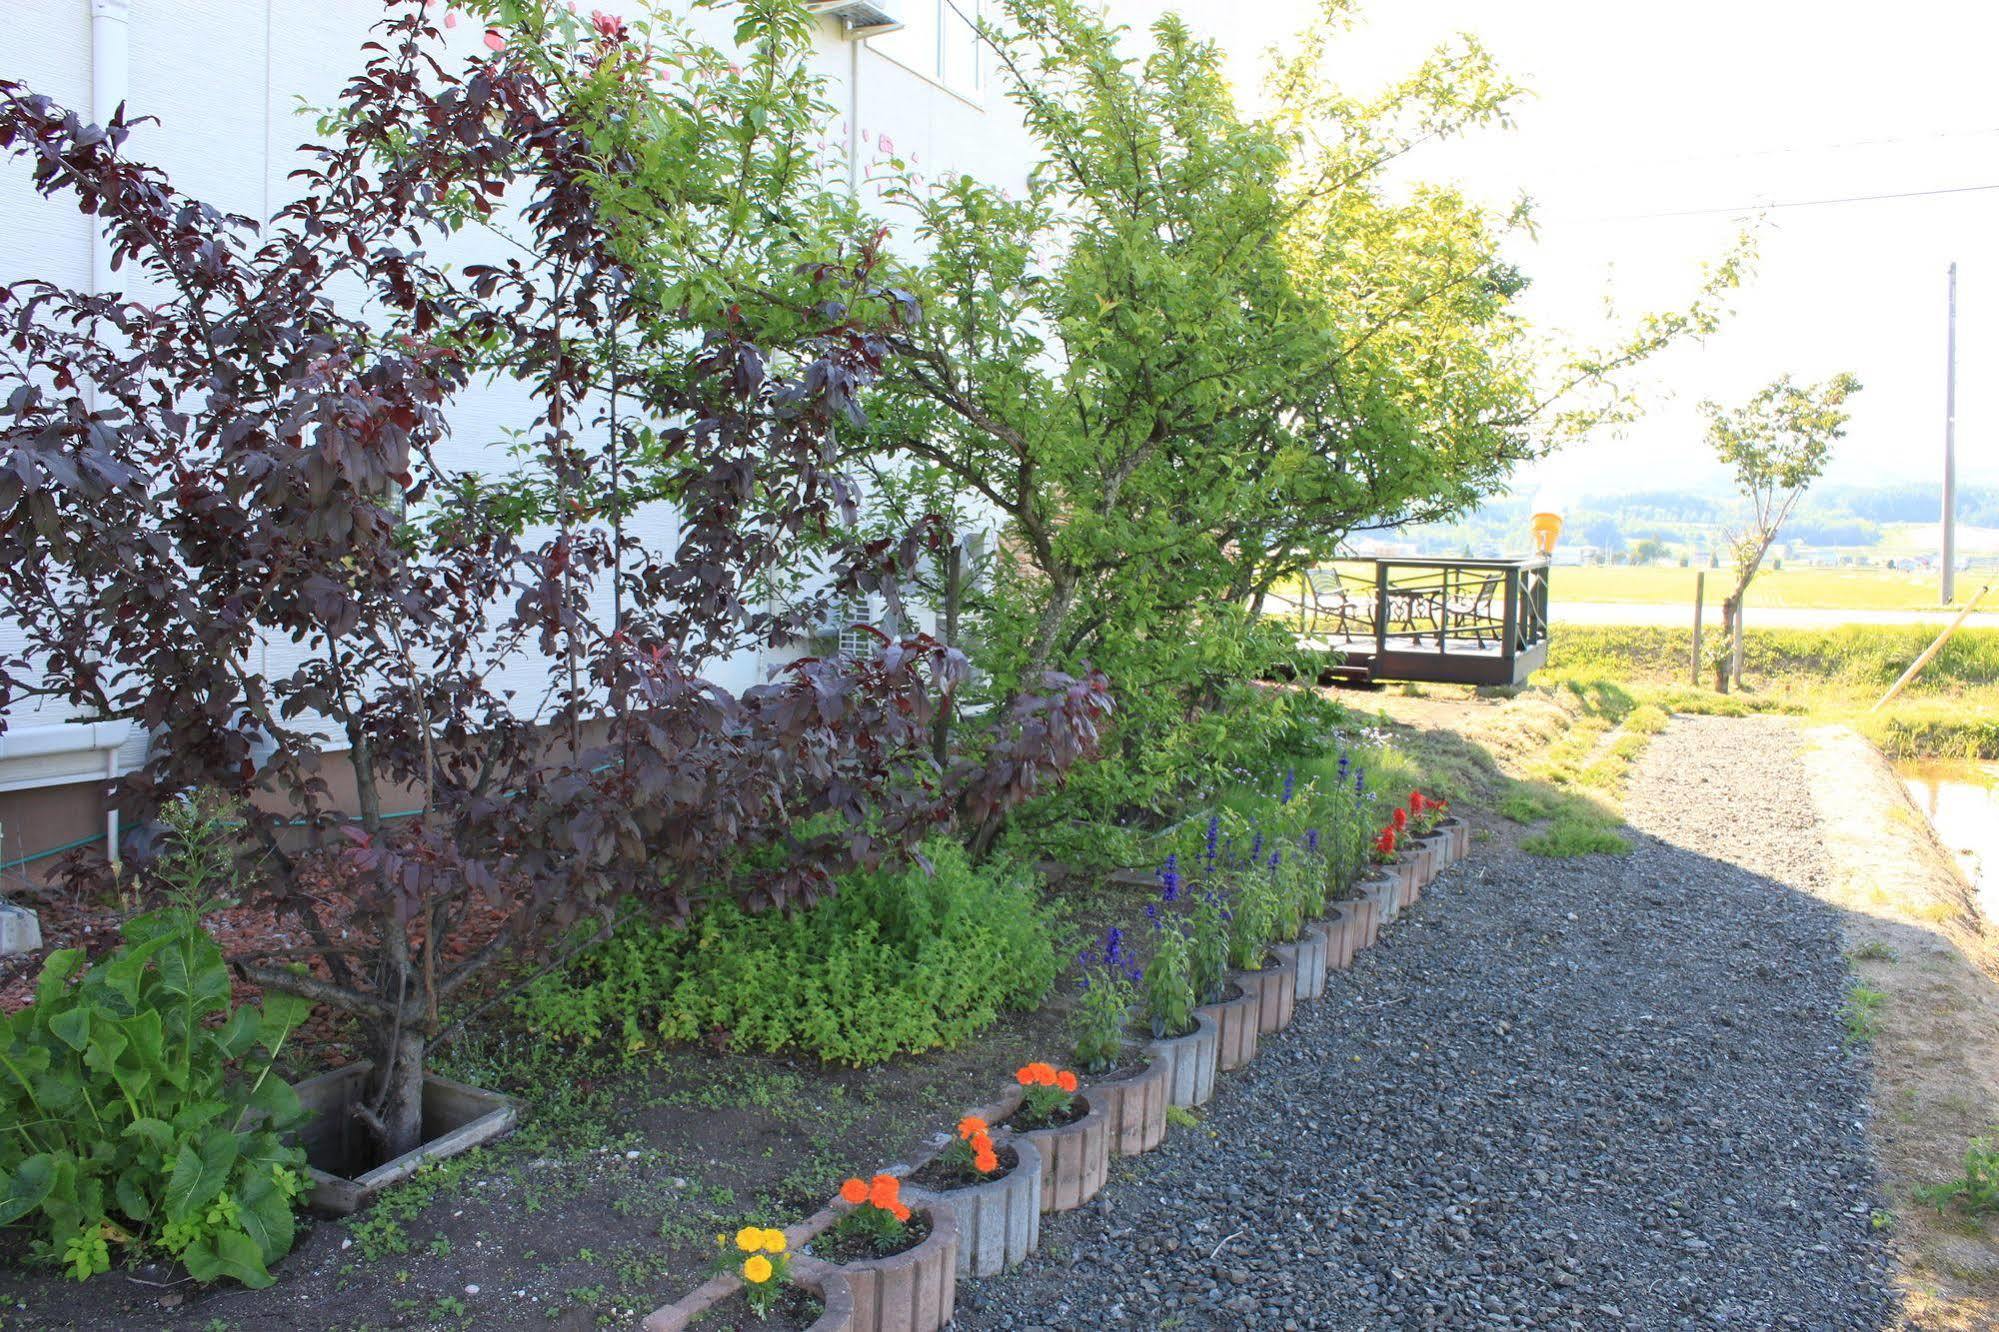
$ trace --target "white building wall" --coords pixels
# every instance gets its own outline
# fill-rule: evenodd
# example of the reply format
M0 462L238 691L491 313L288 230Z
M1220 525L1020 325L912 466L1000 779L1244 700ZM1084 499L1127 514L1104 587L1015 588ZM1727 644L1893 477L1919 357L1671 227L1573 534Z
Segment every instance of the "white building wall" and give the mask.
M125 11L128 29L127 113L157 118L134 132L126 151L163 169L178 188L219 208L266 222L294 196L287 175L301 163L296 147L316 136L299 105L332 105L346 79L365 62L360 46L384 7L376 0L103 0L95 1ZM1024 183L1029 147L1016 112L994 86L949 88L917 71L927 52L896 43L898 59L846 38L838 19L821 19L815 62L840 113L828 127L828 150L853 149L863 198L878 197L866 178L893 154L929 179L962 172L1014 190ZM0 0L0 74L49 95L87 117L91 103L92 0ZM46 201L33 194L25 162L0 158L0 284L34 277L83 288L91 282L91 224L64 200ZM453 410L453 435L439 458L449 468L504 468L503 430L525 424L533 415L524 389L502 384L468 393ZM7 714L8 731L35 732L39 767L30 769L0 745L0 793L43 785L50 775L45 751L69 738L86 745L91 732L66 705L43 702ZM634 522L633 531L662 547L674 539L674 515L663 508ZM718 681L738 690L766 673L768 663L738 659L716 671ZM732 25L726 15L697 10L692 21L710 42L728 45ZM531 700L546 690L546 667L528 665L507 682ZM478 54L481 29L464 20L449 35L454 54ZM41 848L19 827L7 829L0 864ZM281 672L291 665L299 649L280 641L267 646L267 669ZM122 767L142 759L146 738L134 727L118 753ZM588 7L635 17L647 7L632 0L594 0ZM19 627L0 619L0 653L23 643ZM461 263L479 257L480 238L467 235L452 256ZM78 762L68 780L79 781L103 768ZM660 9L687 14L686 0L661 0ZM952 74L962 86L962 53L953 53ZM942 6L942 0L899 0L903 6Z

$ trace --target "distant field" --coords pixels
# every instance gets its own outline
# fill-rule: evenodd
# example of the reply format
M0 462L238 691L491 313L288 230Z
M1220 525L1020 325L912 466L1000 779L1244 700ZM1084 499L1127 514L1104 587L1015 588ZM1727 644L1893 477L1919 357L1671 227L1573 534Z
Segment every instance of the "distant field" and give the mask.
M1937 576L1880 570L1801 569L1766 570L1753 582L1748 599L1749 606L1847 610L1928 610L1938 607ZM1677 567L1588 566L1555 568L1550 574L1551 597L1572 602L1656 604L1693 604L1697 570ZM1711 606L1727 593L1727 570L1708 570L1706 595ZM1982 581L1978 575L1959 575L1960 595L1967 595Z
M1703 712L1783 711L1851 724L1894 758L1999 758L1999 629L1967 629L1955 635L1905 693L1877 714L1873 703L1929 643L1934 633L1927 626L1850 626L1821 630L1749 630L1744 648L1745 691L1723 697L1707 690L1710 673L1703 671L1701 687L1691 684L1691 631L1644 627L1554 627L1547 666L1535 674L1535 683L1624 689L1667 710Z

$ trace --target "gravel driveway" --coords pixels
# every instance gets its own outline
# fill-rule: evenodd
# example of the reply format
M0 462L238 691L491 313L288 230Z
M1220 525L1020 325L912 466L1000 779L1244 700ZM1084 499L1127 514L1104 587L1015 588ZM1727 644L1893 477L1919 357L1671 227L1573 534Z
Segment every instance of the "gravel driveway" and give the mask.
M1432 887L1421 904L1242 1073L1227 1077L1196 1130L1176 1129L1159 1152L1115 1167L1113 1185L1086 1210L1044 1220L1041 1255L1007 1277L961 1284L958 1329L1230 1328L1880 1328L1894 1323L1885 1245L1869 1224L1876 1199L1865 1131L1866 1061L1845 1044L1841 1012L1847 980L1833 911L1796 890L1825 872L1793 732L1781 719L1678 718L1653 744L1634 775L1626 812L1640 835L1630 858L1536 859L1511 850L1505 829Z

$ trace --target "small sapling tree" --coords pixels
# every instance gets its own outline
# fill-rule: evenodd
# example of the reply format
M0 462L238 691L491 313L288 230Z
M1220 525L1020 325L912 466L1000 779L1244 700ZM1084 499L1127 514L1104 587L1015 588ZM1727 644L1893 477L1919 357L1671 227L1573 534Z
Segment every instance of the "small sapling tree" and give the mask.
M1796 385L1785 375L1736 408L1725 408L1709 400L1700 406L1708 421L1707 439L1719 460L1730 469L1749 511L1746 523L1728 538L1735 563L1735 583L1723 602L1723 651L1715 657L1715 686L1721 693L1740 683L1744 598L1778 534L1809 486L1821 475L1850 416L1844 405L1862 386L1854 375L1842 372L1817 385Z

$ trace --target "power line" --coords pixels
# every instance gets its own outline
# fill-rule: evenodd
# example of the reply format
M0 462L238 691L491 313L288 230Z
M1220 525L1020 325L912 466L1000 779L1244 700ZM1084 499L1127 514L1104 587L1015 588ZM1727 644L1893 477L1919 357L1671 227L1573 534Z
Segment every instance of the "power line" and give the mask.
M1999 190L1999 183L1802 200L1759 202L1733 206L1700 208L1621 215L1582 220L1592 222L1618 222L1712 215L1744 214L1767 211L1953 195Z
M1843 151L1866 148L1926 143L1950 139L1999 135L1999 127L1946 130L1923 134L1893 136L1814 144L1785 144L1721 153L1708 153L1650 159L1622 166L1652 167L1759 158L1797 154Z

